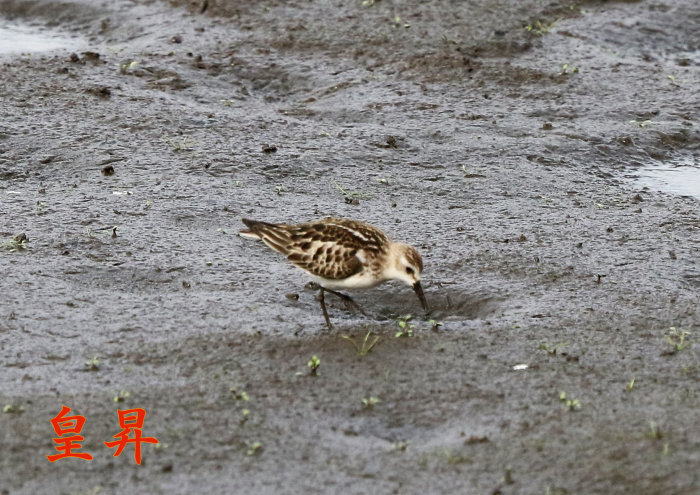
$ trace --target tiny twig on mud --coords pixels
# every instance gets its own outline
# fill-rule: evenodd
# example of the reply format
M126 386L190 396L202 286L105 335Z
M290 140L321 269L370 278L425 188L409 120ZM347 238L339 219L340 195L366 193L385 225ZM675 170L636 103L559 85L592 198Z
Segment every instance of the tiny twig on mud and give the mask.
M349 192L344 189L334 180L332 182L336 189L338 189L345 199L346 202L356 204L360 199L365 200L372 198L367 194L359 192Z

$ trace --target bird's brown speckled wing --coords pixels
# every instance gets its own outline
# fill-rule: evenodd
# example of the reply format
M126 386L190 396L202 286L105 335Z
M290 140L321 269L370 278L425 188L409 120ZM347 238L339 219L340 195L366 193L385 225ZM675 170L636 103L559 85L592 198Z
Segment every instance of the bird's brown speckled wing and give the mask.
M250 231L243 234L257 236L272 248L286 255L292 263L318 277L337 280L344 279L361 272L364 268L361 257L365 253L375 252L379 253L386 252L389 241L384 233L370 225L346 219L328 218L323 220L296 225L272 224L244 219L244 223L249 227Z
M320 221L307 223L294 226L290 230L292 241L288 258L294 264L316 276L335 280L344 279L361 272L365 268L360 257L372 251L385 251L388 243L387 237L379 230L365 223L344 219L328 218Z
M326 251L324 247L319 247L317 251L322 254L317 255L307 254L296 252L288 255L288 259L295 265L318 277L333 280L341 280L352 276L363 271L363 265L359 258L350 250L339 251L335 250Z

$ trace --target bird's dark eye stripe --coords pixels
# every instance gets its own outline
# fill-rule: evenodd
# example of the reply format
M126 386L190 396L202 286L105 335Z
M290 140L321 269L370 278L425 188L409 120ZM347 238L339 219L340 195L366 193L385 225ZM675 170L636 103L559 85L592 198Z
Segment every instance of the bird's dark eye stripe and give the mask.
M414 272L413 268L411 267L406 267L406 272L410 274L413 274Z

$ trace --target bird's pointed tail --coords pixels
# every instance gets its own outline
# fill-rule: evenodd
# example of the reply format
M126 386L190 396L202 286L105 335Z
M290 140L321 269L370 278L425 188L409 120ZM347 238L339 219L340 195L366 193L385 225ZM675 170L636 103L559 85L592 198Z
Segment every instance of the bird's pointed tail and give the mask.
M243 218L242 221L249 229L243 229L239 231L239 235L243 237L261 240L261 236L255 232L256 226L259 222L245 218Z
M289 244L290 240L286 225L275 224L242 218L242 222L249 228L246 230L242 230L238 233L244 237L263 240L268 246L275 250L284 254L287 254Z

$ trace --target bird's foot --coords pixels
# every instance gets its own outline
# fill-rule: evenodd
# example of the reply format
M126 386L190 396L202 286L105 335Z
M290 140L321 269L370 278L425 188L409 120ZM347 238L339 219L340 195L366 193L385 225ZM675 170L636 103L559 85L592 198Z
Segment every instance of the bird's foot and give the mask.
M340 292L335 291L327 289L323 289L335 295L341 299L345 304L347 308L351 307L359 311L362 315L367 316L367 315L361 307L349 296Z

